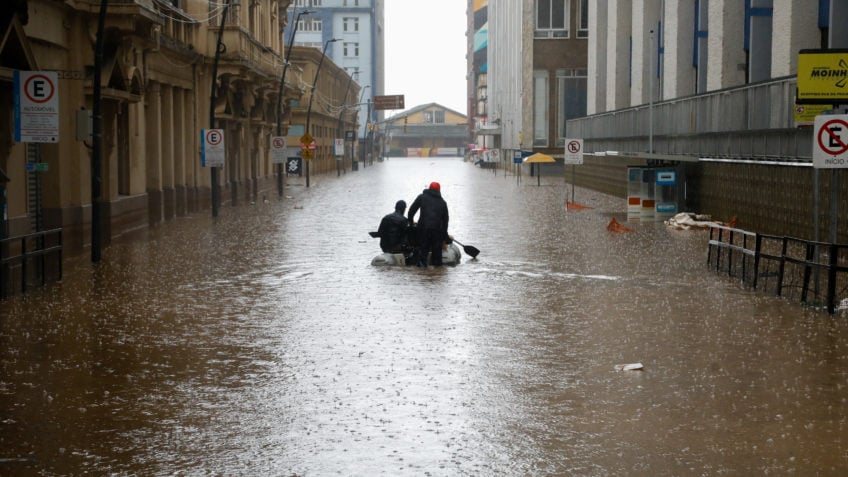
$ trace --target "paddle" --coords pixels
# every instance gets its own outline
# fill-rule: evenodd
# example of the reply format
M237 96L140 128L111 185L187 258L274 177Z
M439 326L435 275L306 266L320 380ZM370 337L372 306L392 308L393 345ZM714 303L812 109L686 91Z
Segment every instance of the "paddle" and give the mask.
M472 258L476 258L479 254L480 250L473 246L468 245L468 246L464 245L460 242L454 238L452 240L461 246L462 246L465 253L472 257Z
M377 232L372 232L374 231L368 233L372 238L376 238L380 237L379 233Z

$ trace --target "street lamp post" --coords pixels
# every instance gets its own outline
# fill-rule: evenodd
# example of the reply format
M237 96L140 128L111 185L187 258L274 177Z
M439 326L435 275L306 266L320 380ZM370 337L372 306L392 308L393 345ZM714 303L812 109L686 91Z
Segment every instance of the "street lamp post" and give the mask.
M211 80L210 108L209 115L210 129L215 129L215 104L217 88L217 78L219 61L222 50L222 39L227 15L231 0L227 0L224 7L221 17L220 27L217 35L216 48L213 66L213 72ZM217 218L219 201L218 166L211 166L211 198L212 216Z
M102 0L99 12L95 46L95 64L93 80L92 119L92 148L91 175L91 200L92 204L91 221L91 260L95 263L100 262L102 255L102 226L101 221L102 195L102 128L101 105L101 66L103 62L104 48L105 22L108 4L108 0ZM0 213L5 214L3 209Z
M370 83L362 87L362 90L359 94L359 100L356 104L355 114L357 119L353 121L353 129L354 133L353 138L353 145L356 146L356 143L359 142L359 120L358 122L359 114L359 107L362 106L362 97L365 96L365 90L371 87ZM351 170L353 167L353 162L356 157L355 152L352 146L350 152Z
M310 98L308 105L306 119L305 134L309 134L310 128L311 111L316 88L319 75L326 53L329 44L341 40L337 38L331 38L326 41L322 50L322 55L319 62L311 88ZM307 160L305 165L306 175L306 187L308 188L310 185L309 161Z
M348 83L345 89L345 94L342 100L339 115L337 130L337 134L341 134L344 139L344 134L342 130L343 125L342 122L346 99L353 79L353 76L358 74L358 71L355 71L350 74ZM340 176L340 167L337 163L337 177ZM344 169L343 162L343 157L342 160L336 162L342 162L341 169Z
M285 79L291 56L291 51L293 46L299 23L299 19L302 15L316 12L312 10L304 10L296 14L290 39L284 60L283 69L281 75L278 94L277 109L277 120L276 135L281 137L282 105L282 100L284 93L284 89ZM281 199L283 196L283 164L277 164L277 178L278 194Z

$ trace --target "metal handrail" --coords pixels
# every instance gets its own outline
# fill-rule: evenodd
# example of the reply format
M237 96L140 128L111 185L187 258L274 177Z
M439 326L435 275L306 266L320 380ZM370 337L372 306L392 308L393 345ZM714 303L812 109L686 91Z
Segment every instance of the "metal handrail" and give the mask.
M28 264L31 258L39 258L41 286L46 285L46 273L44 257L51 254L58 254L57 263L58 280L62 279L62 228L50 229L29 234L11 237L0 240L0 298L5 297L6 285L6 271L9 265L20 262L21 270L21 292L25 294L27 286L27 276ZM7 253L9 246L19 242L19 254L12 256ZM45 238L54 235L58 238L56 245L45 247ZM35 249L28 250L27 243L35 238Z

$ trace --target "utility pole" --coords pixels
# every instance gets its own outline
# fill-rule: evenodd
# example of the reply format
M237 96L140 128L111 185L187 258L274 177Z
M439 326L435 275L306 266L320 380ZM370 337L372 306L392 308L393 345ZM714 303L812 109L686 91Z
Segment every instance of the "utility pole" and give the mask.
M291 53L297 31L299 24L299 20L302 15L314 13L312 10L303 10L295 16L292 32L284 60L283 68L280 80L277 105L277 116L276 135L281 137L282 133L281 123L282 119L282 104L284 93L285 78L291 58ZM279 197L283 198L283 164L277 164L277 184Z
M329 44L341 40L336 38L331 38L326 41L322 50L322 54L317 68L311 89L310 97L307 110L306 121L305 134L309 134L310 130L310 122L312 106L319 75L326 53ZM309 162L308 159L305 163L306 175L306 187L310 187L310 175Z
M209 120L210 129L215 129L215 104L217 88L217 78L218 68L222 46L222 37L231 0L226 0L221 18L220 27L217 36L216 49L213 66L213 72L211 80L211 86ZM217 218L218 214L219 198L218 169L216 166L211 166L211 196L212 216Z
M91 227L91 260L95 263L100 262L102 255L102 226L101 222L102 180L102 123L101 100L102 91L101 84L101 72L103 60L105 20L107 12L108 0L101 0L96 38L92 98L92 149L91 176L91 198L92 204Z

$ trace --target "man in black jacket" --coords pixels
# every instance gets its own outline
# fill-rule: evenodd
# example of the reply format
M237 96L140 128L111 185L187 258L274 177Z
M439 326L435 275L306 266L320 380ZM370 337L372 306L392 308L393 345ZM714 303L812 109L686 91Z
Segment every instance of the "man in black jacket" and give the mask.
M410 207L408 215L409 221L413 223L415 214L420 210L420 214L417 226L418 232L418 243L417 266L426 267L428 263L428 255L431 264L435 266L442 266L442 251L444 242L448 239L448 225L449 219L448 208L440 193L440 183L432 182L415 200Z
M395 211L383 217L379 226L377 236L380 236L380 246L382 251L388 253L402 253L406 254L407 236L407 220L404 215L406 208L406 202L400 199L395 205Z

